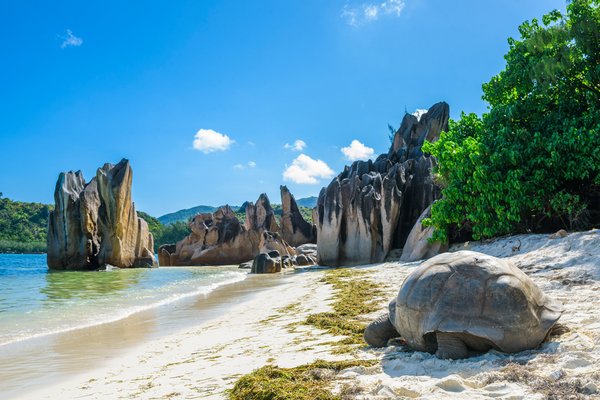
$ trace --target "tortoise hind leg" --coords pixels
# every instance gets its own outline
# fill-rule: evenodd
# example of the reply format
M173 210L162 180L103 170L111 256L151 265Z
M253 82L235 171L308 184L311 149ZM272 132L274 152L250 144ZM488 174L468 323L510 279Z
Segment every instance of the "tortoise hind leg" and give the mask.
M459 359L466 358L468 355L467 346L461 338L459 334L437 332L436 336L438 348L435 354L438 358L447 359Z
M368 325L365 329L363 337L368 344L374 347L383 347L387 345L388 340L400 336L390 321L388 313L386 313L381 315Z

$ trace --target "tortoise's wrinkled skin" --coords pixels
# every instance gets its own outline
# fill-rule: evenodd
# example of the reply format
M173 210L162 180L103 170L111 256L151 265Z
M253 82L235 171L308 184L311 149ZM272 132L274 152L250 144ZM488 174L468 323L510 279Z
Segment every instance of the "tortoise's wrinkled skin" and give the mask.
M531 279L509 261L470 251L460 251L439 255L425 262L409 275L402 285L396 299L391 302L389 313L381 316L367 327L364 336L368 344L378 347L386 346L388 339L401 336L411 348L436 354L440 358L465 358L472 352L485 352L492 348L508 353L512 353L535 348L541 344L562 313L562 305L551 300L539 289Z

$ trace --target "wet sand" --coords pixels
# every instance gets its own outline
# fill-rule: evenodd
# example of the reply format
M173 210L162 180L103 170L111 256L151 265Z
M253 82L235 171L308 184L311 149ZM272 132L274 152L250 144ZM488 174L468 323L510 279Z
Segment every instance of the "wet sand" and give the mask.
M183 315L166 317L150 316L148 325L142 324L140 343L128 349L116 350L115 339L105 341L106 351L98 344L87 345L77 334L78 343L70 343L67 337L63 339L64 357L70 359L68 368L63 368L53 381L40 378L53 366L38 353L30 360L37 372L28 379L19 379L27 388L12 389L9 397L23 399L130 399L207 398L222 399L238 377L266 364L275 363L283 367L300 365L319 359L337 360L344 357L332 354L331 342L341 339L302 324L308 315L330 310L331 288L321 281L323 270L302 273L250 276L242 283L226 287L203 300L199 299ZM169 321L190 318L194 320L187 320L187 326L171 333L165 327L165 317ZM82 354L90 354L94 365L87 366ZM134 332L131 342L139 332L133 328L127 328L127 332ZM169 310L160 310L160 314L169 314ZM95 351L87 350L88 345L94 347ZM58 356L52 362L62 362ZM7 394L0 394L1 398L8 398Z
M173 303L136 313L121 320L70 331L48 335L6 345L0 347L0 395L1 399L24 396L33 391L71 379L75 376L104 366L111 360L142 346L149 341L156 340L193 326L199 326L221 316L235 305L249 301L261 291L286 283L294 278L290 273L286 275L262 276L249 275L245 280L219 287L209 294L185 299Z

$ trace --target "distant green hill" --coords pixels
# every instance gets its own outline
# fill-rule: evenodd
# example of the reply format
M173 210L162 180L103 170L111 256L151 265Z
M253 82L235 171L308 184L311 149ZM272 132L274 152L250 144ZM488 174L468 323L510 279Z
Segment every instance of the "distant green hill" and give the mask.
M181 222L188 222L191 217L201 213L213 213L218 207L213 206L201 205L190 208L181 210L158 217L158 221L165 225L180 221ZM302 213L307 221L311 221L312 217L312 210L316 205L318 197L313 196L311 197L303 198L296 200L297 203ZM248 202L244 202L241 206L231 206L231 207L242 221L245 219L245 207ZM276 215L281 215L281 206L278 204L272 204Z
M312 208L316 207L318 198L319 197L313 196L310 197L298 199L296 201L298 205L298 206L303 207Z
M158 217L158 221L166 225L174 222L181 221L186 222L192 217L200 213L212 213L218 208L213 206L200 205L192 208L180 210L175 212L166 214L162 216Z
M0 253L25 253L46 252L47 223L49 211L53 209L51 205L13 201L7 198L2 198L2 193L0 193Z
M156 252L159 247L164 244L172 244L176 243L189 235L191 231L187 223L182 221L175 221L166 225L162 224L159 219L153 217L146 213L141 211L137 211L138 216L147 222L150 230L154 237L154 251Z

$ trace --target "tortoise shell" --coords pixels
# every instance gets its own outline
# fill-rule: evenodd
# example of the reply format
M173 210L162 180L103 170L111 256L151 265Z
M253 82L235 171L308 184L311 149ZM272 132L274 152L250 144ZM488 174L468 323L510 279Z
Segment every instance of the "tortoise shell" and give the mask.
M509 261L470 251L460 251L438 255L425 262L411 273L402 284L395 303L390 304L390 320L396 329L413 349L424 351L436 351L435 333L466 333L489 342L490 346L505 352L516 352L537 347L545 338L562 313L562 305L551 300L539 289L531 279Z

